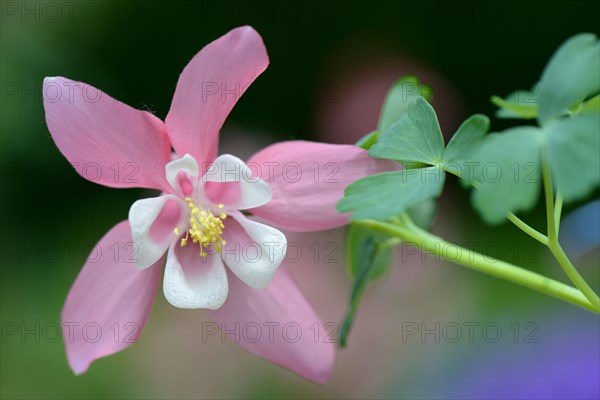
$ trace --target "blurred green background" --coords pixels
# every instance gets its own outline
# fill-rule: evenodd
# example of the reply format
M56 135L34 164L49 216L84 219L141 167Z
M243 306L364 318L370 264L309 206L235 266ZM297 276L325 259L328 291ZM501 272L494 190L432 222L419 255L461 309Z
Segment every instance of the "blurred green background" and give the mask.
M350 144L373 128L387 87L399 76L411 72L434 86L434 101L445 135L450 135L464 117L476 112L493 115L489 97L531 87L554 50L571 34L597 30L598 2L506 1L407 1L356 2L294 1L263 2L253 1L68 1L2 1L0 55L1 79L1 313L2 325L0 395L4 398L563 398L594 398L599 392L599 317L530 291L443 262L398 252L391 273L368 289L346 349L339 351L331 381L319 387L248 353L234 343L200 342L201 323L208 320L204 312L173 309L160 293L141 341L126 351L94 363L87 374L76 378L68 368L61 339L55 341L55 331L64 299L91 246L115 223L125 219L131 202L149 194L136 189L118 190L98 186L79 177L54 145L46 129L42 101L42 81L45 76L63 76L91 84L133 107L151 110L160 118L166 116L178 76L186 64L204 45L237 26L251 24L263 37L272 63L240 100L221 132L221 148L243 157L272 142L293 138ZM453 180L442 196L434 231L457 243L473 243L496 256L561 279L566 279L544 249L508 225L490 228L469 207L469 195ZM292 271L323 320L340 322L350 290L339 252L336 263L302 263ZM498 323L503 333L495 344L477 331L473 341L412 337L402 341L403 322L435 328L435 324ZM599 289L598 248L575 260L595 289ZM328 233L291 236L307 243L341 239L342 229ZM543 230L543 206L525 217ZM511 122L492 120L492 130L505 129ZM525 335L534 331L537 342L524 341ZM8 335L6 327L17 325L20 332Z

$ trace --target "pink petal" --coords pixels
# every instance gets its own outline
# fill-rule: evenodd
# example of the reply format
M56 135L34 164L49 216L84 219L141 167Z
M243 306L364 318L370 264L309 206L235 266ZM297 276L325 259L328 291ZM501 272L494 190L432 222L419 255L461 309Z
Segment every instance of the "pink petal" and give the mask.
M234 29L206 46L195 56L185 68L179 78L169 113L165 119L171 141L178 154L190 153L199 163L203 172L217 155L218 133L234 105L249 86L266 68L269 62L265 47L259 34L252 27L246 26Z
M207 200L215 204L219 204L220 203L226 205L229 209L234 208L234 205L240 201L241 197L241 186L240 182L230 181L232 182L220 182L208 181L203 185L204 195Z
M170 161L170 146L163 123L152 114L129 107L95 88L86 84L59 77L44 79L44 104L48 128L57 146L81 176L93 182L111 187L142 187L162 190L170 188L165 179L165 164Z
M68 362L75 374L85 373L92 362L97 359L121 351L137 341L144 327L152 306L161 275L160 260L150 268L143 270L138 270L132 262L134 256L129 221L123 221L111 229L97 244L71 288L62 311L61 320Z
M270 285L264 289L254 289L241 282L234 274L229 273L230 294L222 308L210 312L210 316L222 330L229 331L228 335L246 349L274 363L289 369L307 379L323 384L329 377L333 365L335 345L331 343L323 324L307 301L284 265L277 270Z
M274 144L260 151L249 160L248 166L271 187L273 195L271 202L250 211L256 215L267 220L275 226L292 231L315 231L329 229L347 224L348 214L341 214L336 211L336 204L342 197L346 186L363 177L386 171L398 169L398 164L391 161L370 158L366 150L352 145L340 145L301 141L290 141Z

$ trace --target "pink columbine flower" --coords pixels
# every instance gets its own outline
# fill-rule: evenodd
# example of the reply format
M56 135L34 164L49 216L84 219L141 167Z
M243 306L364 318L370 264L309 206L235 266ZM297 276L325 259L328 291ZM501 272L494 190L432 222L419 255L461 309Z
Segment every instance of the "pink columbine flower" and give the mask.
M128 219L117 224L101 239L71 288L62 312L63 333L69 365L77 375L85 372L94 360L122 350L138 339L147 320L164 268L163 291L166 298L175 307L208 309L213 320L225 328L250 323L266 328L261 338L236 335L235 340L252 352L314 381L325 382L333 365L334 349L319 319L284 266L286 238L279 230L248 218L241 210L246 210L279 228L297 231L317 231L344 225L348 217L335 212L335 203L342 197L345 186L364 176L390 169L390 163L369 158L364 150L349 145L332 145L300 141L284 142L268 147L252 157L248 164L230 154L217 157L218 133L238 98L268 65L268 57L261 37L250 27L239 27L203 48L188 64L179 78L170 110L164 122L148 112L134 109L85 84L58 77L44 79L44 103L48 128L58 148L84 178L109 187L139 187L160 190L160 196L137 201L131 206ZM288 341L271 331L288 323L300 329L300 336ZM239 252L248 244L255 244L255 254L250 259ZM232 88L239 92L237 96L214 92ZM320 180L314 168L317 161L323 162ZM293 179L289 179L288 164L295 167Z

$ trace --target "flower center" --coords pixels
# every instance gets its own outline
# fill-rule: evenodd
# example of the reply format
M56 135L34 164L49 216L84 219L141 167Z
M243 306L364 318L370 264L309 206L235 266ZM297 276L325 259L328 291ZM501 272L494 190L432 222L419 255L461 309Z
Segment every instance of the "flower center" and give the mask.
M203 249L211 244L219 254L222 246L226 245L226 241L221 239L221 235L224 228L223 220L228 216L223 211L217 218L210 209L206 208L201 209L195 205L191 198L187 197L185 199L190 211L189 227L185 237L181 239L181 246L185 247L190 237L193 243L199 244L201 257L208 255ZM174 228L174 235L179 236L179 228ZM220 209L224 208L224 204L218 204L216 207Z

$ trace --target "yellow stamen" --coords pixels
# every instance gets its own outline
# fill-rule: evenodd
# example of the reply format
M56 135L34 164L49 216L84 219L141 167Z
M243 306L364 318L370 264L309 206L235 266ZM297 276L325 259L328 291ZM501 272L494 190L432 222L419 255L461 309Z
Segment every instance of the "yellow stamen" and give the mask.
M186 237L181 239L181 246L185 247L190 235L193 243L199 244L201 257L208 255L203 249L209 245L213 245L217 253L221 253L222 247L226 242L220 238L224 228L222 220L226 218L227 214L223 212L217 218L209 209L199 209L190 198L184 198L190 210L189 230L186 233ZM216 206L219 210L224 208L224 204L219 204ZM178 235L180 229L175 227L174 234Z

